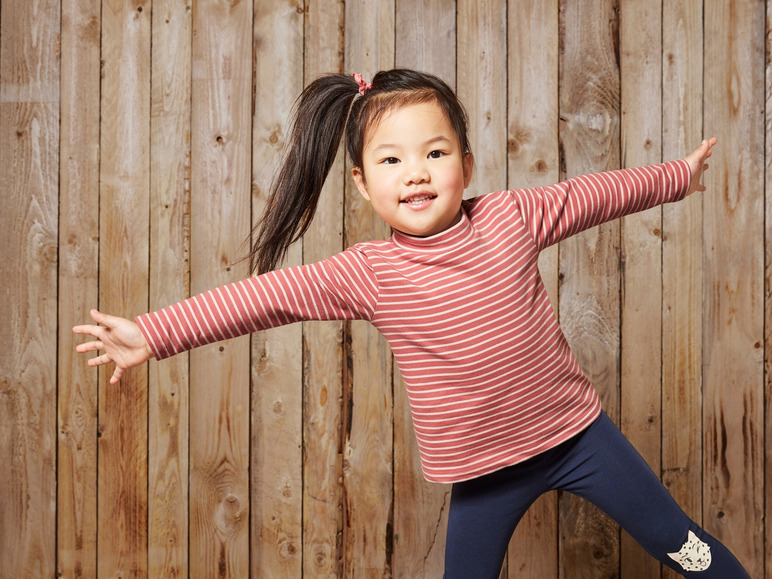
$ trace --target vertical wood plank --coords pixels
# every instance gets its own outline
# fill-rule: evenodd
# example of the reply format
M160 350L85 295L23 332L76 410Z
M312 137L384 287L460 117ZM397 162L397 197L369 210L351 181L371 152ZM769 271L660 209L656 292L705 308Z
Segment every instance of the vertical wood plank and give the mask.
M64 577L95 577L97 566L97 371L88 367L74 351L76 340L71 331L72 326L88 321L88 311L98 303L100 68L100 0L79 1L67 0L62 2L61 45L61 117L60 140L59 239L59 307L58 414L59 438L57 472L57 573Z
M488 0L483 3L472 0L457 0L458 22L457 51L457 93L467 109L470 122L470 140L475 159L475 172L465 196L472 196L506 188L507 168L506 79L507 61L506 48L507 42L507 5L505 0Z
M395 0L395 66L424 71L438 76L452 88L456 87L456 36L457 32L455 2L446 0Z
M702 391L701 384L702 362L702 269L703 261L702 238L702 207L704 196L716 193L709 191L663 207L662 309L663 313L662 426L662 470L663 482L675 499L688 515L698 522L702 522ZM702 0L691 0L681 3L663 2L663 48L663 159L675 159L689 152L702 138L703 50ZM674 579L679 576L670 568L663 568L663 577Z
M763 173L764 49L764 2L747 0L724 5L709 3L705 5L705 36L712 40L705 45L705 62L712 62L705 72L705 106L706 134L717 136L727 154L717 156L707 177L708 193L704 198L705 257L703 270L705 311L703 376L705 397L704 522L736 555L753 577L762 576L764 487L763 320L762 304L764 255L759 241L764 235Z
M615 51L617 36L617 0L595 0L578 3L564 0L561 5L563 36L560 69L560 117L564 120L561 135L567 177L619 167L619 74ZM583 369L600 393L605 410L614 421L619 418L619 290L619 222L611 222L564 241L560 247L560 320L567 338ZM619 557L619 534L617 526L588 503L561 496L561 577L611 577L618 573Z
M507 142L509 187L514 188L546 186L558 182L560 177L558 131L558 116L559 0L510 0L508 6L508 46L507 55L508 103L508 138ZM553 492L541 497L526 513L514 534L509 547L508 567L509 577L523 577L556 578L558 574L558 524L557 493ZM552 303L557 305L558 273L558 247L554 246L542 252L539 258L539 268Z
M155 310L183 299L189 295L191 65L192 1L157 0L153 3L152 24L152 52L150 192L150 309ZM183 577L188 575L188 473L189 355L183 354L161 363L149 365L149 461L148 550L150 575L160 577Z
M622 279L621 338L620 429L656 473L660 474L661 438L662 316L662 208L656 208L623 218L621 222ZM659 4L621 0L620 5L621 132L622 162L624 168L660 163L662 146L662 10ZM620 547L620 574L631 579L659 576L661 565L635 542L627 533L622 532Z
M344 443L343 456L346 511L343 540L345 576L353 578L367 576L387 577L391 575L393 495L393 434L392 356L386 341L375 328L365 322L355 321L347 324L345 388L349 398L344 401ZM362 2L346 3L345 63L347 71L360 72L369 80L378 70L394 68L395 7L393 0L367 0ZM350 166L346 163L346 200L344 245L349 246L362 241L388 238L391 230L359 193L350 175Z
M302 324L295 324L255 334L252 341L253 375L251 508L252 516L251 569L253 577L302 577L303 448ZM303 89L303 40L304 2L255 1L253 39L255 58L254 82L255 100L253 123L253 219L257 220L264 211L272 176L278 168L289 129L288 125L292 103ZM298 243L291 248L284 265L298 265L302 259L302 245Z
M249 232L251 165L250 143L252 78L251 42L253 9L250 1L222 3L215 0L203 0L193 4L192 87L191 236L191 292L195 293L236 280L239 276L232 264L241 256L242 244ZM243 337L191 352L190 407L190 572L197 576L242 577L249 573L249 338Z
M148 263L150 49L150 2L104 0L102 6L102 57L103 61L100 192L100 307L106 312L129 317L148 308ZM147 369L143 366L125 373L120 385L107 384L113 367L100 368L98 464L98 574L106 576L147 576Z
M772 492L772 455L769 443L772 439L772 371L772 310L772 149L770 145L772 141L772 36L770 26L772 22L772 4L767 3L766 25L765 68L766 85L765 120L765 181L764 185L765 197L765 275L764 283L765 333L764 355L765 369L765 439L767 443L765 459L765 496L769 497ZM765 542L764 571L768 575L772 574L772 501L766 499L765 524L764 532Z
M3 552L2 577L51 576L55 573L56 487L56 407L57 305L56 301L59 131L59 89L58 36L60 25L60 7L58 2L50 0L33 3L3 3L0 7L0 188L4 200L0 226L0 245L4 252L0 272L4 290L0 313L11 338L0 355L0 456L3 462L0 484L4 494L0 511L0 542Z
M312 576L341 576L343 572L341 547L344 511L342 480L342 433L341 429L343 390L343 324L339 322L304 323L304 415L303 564L304 574ZM304 77L306 84L322 74L333 72L343 72L344 4L342 0L306 4ZM303 262L308 263L319 261L343 249L344 162L341 148L322 192L314 221L303 238Z
M394 426L394 532L392 566L393 577L441 577L444 569L444 547L451 486L426 482L422 473L407 395L399 373L395 365L393 406ZM444 0L396 0L396 16L395 66L422 70L437 75L452 87L456 87L456 16L455 3Z

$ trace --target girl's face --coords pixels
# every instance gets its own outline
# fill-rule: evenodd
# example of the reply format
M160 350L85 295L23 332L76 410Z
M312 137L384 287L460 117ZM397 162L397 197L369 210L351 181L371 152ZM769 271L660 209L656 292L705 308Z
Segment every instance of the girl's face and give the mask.
M473 162L472 156L461 151L457 136L435 100L396 109L386 114L379 123L367 130L363 156L363 167L352 168L352 175L359 191L372 205L373 209L395 230L414 236L430 236L441 232L458 222L463 194L471 179Z

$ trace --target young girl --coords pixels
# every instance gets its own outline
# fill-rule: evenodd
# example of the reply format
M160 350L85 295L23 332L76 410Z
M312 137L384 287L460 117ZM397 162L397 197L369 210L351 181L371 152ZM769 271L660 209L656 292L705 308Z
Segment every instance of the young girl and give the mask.
M598 395L579 367L556 321L537 269L538 254L543 248L604 222L706 189L698 183L716 139L706 140L683 161L574 178L552 187L496 192L465 201L462 196L472 176L473 159L468 139L466 113L450 88L435 76L407 70L378 72L369 84L359 75L327 75L309 84L297 103L288 153L274 183L264 219L257 225L250 257L254 277L216 289L132 321L92 311L96 325L75 326L74 331L97 338L76 347L79 352L105 350L88 364L116 363L110 383L116 383L127 368L219 340L303 320L364 319L372 323L388 339L408 392L424 475L430 481L453 483L445 556L446 577L498 577L508 542L521 516L541 493L559 488L588 499L609 514L658 560L686 576L747 578L736 557L683 513L651 470L602 410ZM388 240L362 243L317 263L274 271L290 244L306 231L344 131L356 187L394 231Z

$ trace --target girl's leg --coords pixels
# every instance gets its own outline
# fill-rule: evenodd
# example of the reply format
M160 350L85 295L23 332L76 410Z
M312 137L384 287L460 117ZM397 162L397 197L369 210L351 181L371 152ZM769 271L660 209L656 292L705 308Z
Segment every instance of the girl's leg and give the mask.
M453 485L449 512L445 554L445 579L498 579L508 544L516 526L529 506L545 491L544 468L538 458L479 478Z
M577 437L575 443L563 457L551 476L551 481L556 487L573 493L593 503L610 516L655 558L685 576L694 576L702 579L721 578L743 578L749 576L737 560L720 542L703 530L683 512L648 465L608 417L604 414L586 431Z

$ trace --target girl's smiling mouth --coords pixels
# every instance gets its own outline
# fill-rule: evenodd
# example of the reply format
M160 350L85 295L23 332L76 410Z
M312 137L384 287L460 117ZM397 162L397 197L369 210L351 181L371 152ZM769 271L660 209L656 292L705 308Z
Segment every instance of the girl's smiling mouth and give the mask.
M418 210L427 207L437 196L437 195L426 193L416 193L418 194L413 194L404 199L400 200L400 203L405 204L412 209Z

